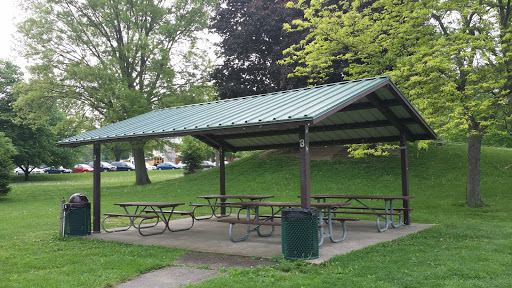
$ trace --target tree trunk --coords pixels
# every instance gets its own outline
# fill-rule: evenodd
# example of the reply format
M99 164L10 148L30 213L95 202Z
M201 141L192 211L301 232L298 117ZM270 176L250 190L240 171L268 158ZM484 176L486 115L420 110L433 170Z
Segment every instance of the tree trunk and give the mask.
M135 164L135 168L136 180L135 185L144 185L151 184L151 182L148 176L147 171L145 164L144 147L145 142L141 141L137 141L135 142L131 142L132 148L132 153L134 158Z
M480 164L481 150L482 134L474 130L470 129L469 133L468 146L468 172L467 176L466 197L466 202L469 207L479 206L484 205L480 195Z
M220 155L219 150L215 149L215 159L216 167L220 167Z

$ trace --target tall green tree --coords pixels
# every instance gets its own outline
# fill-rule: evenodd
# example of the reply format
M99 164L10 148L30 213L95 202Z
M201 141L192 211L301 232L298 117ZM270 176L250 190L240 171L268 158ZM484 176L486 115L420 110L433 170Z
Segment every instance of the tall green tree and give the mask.
M206 151L207 149L205 144L194 138L190 136L185 136L187 137L183 137L183 141L180 145L181 156L182 162L186 165L184 169L185 169L185 175L189 175L197 172L203 169L202 165L202 161L206 158Z
M121 161L121 158L123 155L128 156L130 152L130 146L128 143L124 142L115 142L111 143L108 143L103 146L105 148L104 153L104 154L108 155L109 159L112 159L116 161Z
M287 77L300 63L293 62L283 66L278 63L283 57L282 51L292 45L297 44L309 32L305 30L299 30L288 33L282 29L283 24L293 20L303 18L303 12L299 9L287 9L284 1L270 0L255 1L251 0L222 0L210 26L211 31L222 37L219 43L219 58L224 61L214 69L211 76L218 90L218 96L222 99L232 98L304 87L312 83L316 84L341 81L341 71L345 68L344 61L337 61L332 65L336 67L330 75L320 81L308 81L312 79L307 75L291 78Z
M211 0L178 0L174 1L158 0L28 0L23 3L28 16L18 27L25 49L25 55L32 64L30 70L40 85L50 85L52 93L27 101L32 103L45 102L56 102L69 113L85 115L96 120L97 126L114 123L158 108L201 101L212 93L205 75L210 63L198 46L199 32L206 28ZM144 142L136 142L131 145L137 168L136 185L150 184L144 164Z
M306 16L305 21L292 21L287 29L310 29L311 33L307 36L308 42L303 47L293 46L286 50L289 56L287 61L306 61L306 70L296 70L298 74L306 72L323 77L323 71L328 68L330 59L341 58L350 61L350 67L347 71L351 78L371 77L388 74L409 97L441 136L449 138L451 134L465 129L468 141L468 172L466 190L466 202L470 206L483 204L480 194L480 152L483 135L491 130L499 130L508 115L506 101L510 89L506 85L510 67L506 65L512 56L503 40L510 38L509 33L502 33L500 18L510 12L510 4L504 4L500 1L462 1L456 0L436 1L403 1L382 0L364 2L343 1L344 9L335 8L319 10L323 1L303 1L297 5L303 9Z
M22 169L25 173L25 180L29 180L29 175L33 168L45 164L51 166L63 165L68 167L74 163L75 159L75 152L68 148L60 148L55 145L59 138L65 136L68 129L64 115L53 105L51 110L49 105L44 118L37 121L37 126L33 120L30 125L20 119L25 118L33 119L26 110L20 111L16 109L19 99L19 94L30 93L26 88L29 86L21 82L22 74L19 68L10 62L4 61L0 61L0 82L2 94L0 98L0 132L4 132L6 136L10 138L17 152L13 158L14 164Z
M12 159L15 153L15 150L10 139L6 137L4 133L0 132L0 197L8 194L10 190L9 181L12 174L12 170L14 167Z

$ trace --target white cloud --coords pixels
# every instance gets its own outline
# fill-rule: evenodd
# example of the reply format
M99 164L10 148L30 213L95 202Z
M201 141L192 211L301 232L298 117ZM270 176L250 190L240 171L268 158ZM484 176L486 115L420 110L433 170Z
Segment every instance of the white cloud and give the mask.
M9 60L23 68L25 66L25 62L23 58L15 50L16 44L14 39L14 35L16 31L15 25L21 18L21 10L18 5L18 0L0 0L0 44L0 59Z

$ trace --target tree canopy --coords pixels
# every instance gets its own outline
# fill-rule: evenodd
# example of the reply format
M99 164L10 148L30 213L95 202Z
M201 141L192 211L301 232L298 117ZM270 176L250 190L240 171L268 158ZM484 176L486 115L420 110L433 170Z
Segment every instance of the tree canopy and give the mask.
M341 1L339 5L326 5L326 1L301 1L291 6L304 10L305 19L292 21L285 27L291 31L305 29L311 31L300 44L292 46L285 51L288 56L284 62L302 61L306 65L295 70L294 75L310 74L322 78L329 69L333 59L343 59L349 61L350 66L346 71L348 77L353 79L388 74L392 78L440 135L448 138L464 129L468 142L468 164L467 203L471 206L483 203L480 197L479 166L480 148L483 135L490 131L502 131L510 112L510 106L505 104L510 97L510 63L512 56L508 42L510 38L510 5L499 1L469 1L449 0L411 1L399 2L390 0L358 1Z
M68 148L60 148L55 145L59 138L65 136L65 132L70 130L63 124L66 120L62 113L55 106L45 114L45 118L38 122L37 126L26 124L21 118L32 117L26 115L24 111L19 112L16 108L18 102L20 93L26 92L25 86L21 81L22 74L19 68L13 64L7 61L0 61L0 90L4 91L0 101L0 122L1 132L11 139L12 143L17 150L13 157L14 164L22 169L25 173L25 179L29 180L29 174L33 168L45 164L51 166L63 165L68 167L74 163L76 154L75 152Z
M286 66L278 63L283 57L282 51L291 45L298 44L308 31L304 30L289 32L283 30L283 23L303 18L303 12L299 9L287 9L284 1L268 0L257 1L245 0L224 0L219 3L220 8L213 19L210 29L221 37L219 45L219 57L223 62L214 69L211 77L218 89L218 96L222 99L233 98L304 87L310 83L308 75L291 78L286 76L302 63L289 62ZM314 83L341 82L340 72L343 67L339 62L335 73L328 74L334 77L323 79Z
M44 108L44 103L55 102L70 115L85 116L92 119L95 126L117 122L158 108L203 101L212 94L205 76L209 66L208 59L198 45L200 32L206 28L209 15L210 0L147 1L143 0L30 0L24 2L28 17L18 28L24 46L25 56L31 60L30 72L34 75L32 85L52 87L44 91L52 93L31 94L31 99L24 102ZM137 168L136 184L149 184L144 164ZM135 143L133 149L136 163L144 160L143 143Z
M0 132L0 196L4 196L8 194L11 189L9 185L9 181L12 174L12 170L14 167L12 160L13 155L15 154L15 150L10 138L5 137L4 133Z

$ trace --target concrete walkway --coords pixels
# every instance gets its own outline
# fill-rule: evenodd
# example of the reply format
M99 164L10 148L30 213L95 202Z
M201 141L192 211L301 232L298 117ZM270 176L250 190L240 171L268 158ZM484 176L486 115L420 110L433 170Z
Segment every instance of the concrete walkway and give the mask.
M175 266L163 268L140 276L132 280L116 286L118 288L138 288L142 287L161 288L170 288L183 286L200 282L218 275L218 270L200 269L189 266L204 267L208 267L211 269L231 268L248 269L260 266L266 266L275 265L279 263L265 260L260 260L244 257L207 253L191 252L182 256L174 262L174 264L187 266Z

